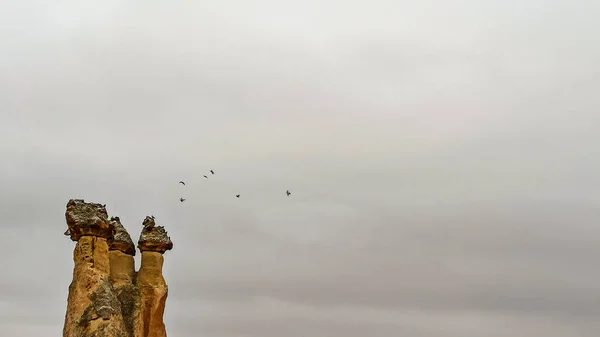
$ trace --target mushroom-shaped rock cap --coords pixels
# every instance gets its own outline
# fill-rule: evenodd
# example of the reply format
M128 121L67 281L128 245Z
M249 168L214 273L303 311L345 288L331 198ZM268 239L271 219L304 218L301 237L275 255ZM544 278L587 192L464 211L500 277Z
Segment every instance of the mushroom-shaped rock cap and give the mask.
M118 250L126 254L130 255L135 256L136 251L135 246L129 234L121 223L119 217L112 217L109 222L114 226L115 230L113 238L109 240L109 250Z
M144 228L151 228L155 226L155 222L154 218L150 217L151 216L146 216L146 217L143 221L142 226L143 224Z
M82 199L70 199L67 205L67 209L65 214L68 227L68 234L73 241L78 241L80 237L85 235L101 237L108 239L112 237L114 233L114 225L109 223L106 209L103 205L96 203L87 203Z
M163 253L173 248L173 244L171 240L163 226L155 226L155 221L151 218L147 217L143 222L144 226L140 235L137 246L140 251L153 251ZM151 226L147 219L151 220Z

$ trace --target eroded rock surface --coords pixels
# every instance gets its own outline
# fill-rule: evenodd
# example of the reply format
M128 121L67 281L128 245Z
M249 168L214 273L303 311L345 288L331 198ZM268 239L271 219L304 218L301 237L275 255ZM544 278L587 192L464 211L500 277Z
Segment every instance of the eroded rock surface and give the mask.
M164 260L163 253L172 249L173 245L164 227L156 225L153 217L146 217L143 222L144 227L138 241L138 247L142 252L142 262L139 272L135 272L135 245L118 217L112 217L109 221L105 206L94 203L87 203L80 199L73 199L68 202L66 216L68 228L65 234L77 242L73 257L75 265L73 273L73 280L69 288L67 310L63 332L63 337L166 337L166 330L163 319L168 290L162 271Z
M142 259L141 266L137 276L136 282L141 294L141 304L140 311L143 330L142 337L166 337L166 329L163 320L163 315L168 294L168 288L163 276L162 271L164 260L163 254L168 250L172 249L173 245L163 226L157 226L152 217L147 217L143 223L144 227L138 241L138 247L141 251Z
M146 216L142 224L144 227L145 228L152 228L156 225L155 220L152 216Z
M82 199L72 199L67 203L66 220L68 227L68 231L64 233L69 236L74 241L78 241L81 236L88 235L99 237L107 239L113 237L114 227L108 220L108 215L105 206L97 203L87 203Z
M154 220L154 219L147 217L144 221L144 227L139 238L138 243L138 249L142 252L146 251L150 251L164 253L168 250L170 250L173 248L173 244L171 240L163 226L156 226Z
M73 280L69 288L69 293L63 333L63 337L99 337L103 336L110 337L126 337L124 324L121 314L121 308L116 296L109 277L110 266L108 252L108 244L105 238L87 235L80 238L74 250L74 265Z
M112 217L109 221L114 228L114 233L113 237L109 239L110 250L118 250L126 254L130 255L135 256L136 251L135 246L129 234L121 223L119 217Z
M135 332L141 332L142 328L139 319L140 316L139 311L141 298L138 287L135 284L136 277L134 256L135 254L135 247L129 235L121 223L118 217L111 218L115 226L115 234L113 239L109 240L110 246L109 256L110 262L110 274L118 301L121 307L121 314L123 318L125 329L128 337L134 337L140 335Z
M142 263L137 278L137 284L141 295L140 318L142 322L142 337L166 337L166 330L163 319L166 301L168 294L168 287L162 274L162 270L164 259L162 253L153 251L142 251Z

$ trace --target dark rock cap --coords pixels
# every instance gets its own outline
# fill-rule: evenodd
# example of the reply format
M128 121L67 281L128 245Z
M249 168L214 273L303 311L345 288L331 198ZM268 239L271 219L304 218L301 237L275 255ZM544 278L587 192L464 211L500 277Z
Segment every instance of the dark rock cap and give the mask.
M70 236L71 240L78 241L80 237L85 235L101 237L108 239L114 235L114 225L108 221L108 215L106 209L102 204L94 203L87 203L82 199L70 199L67 205L67 209L65 214L68 227L68 231L64 233Z
M148 216L146 216L146 217L143 221L142 225L146 228L151 228L155 226L155 221L152 217Z
M121 223L119 217L113 217L108 221L114 226L115 230L113 237L108 240L109 244L109 250L118 250L126 254L130 255L135 256L136 252L135 246L129 234Z
M163 254L168 250L170 250L173 248L173 244L171 240L163 226L155 226L154 218L146 217L143 223L144 227L140 235L137 246L140 251L152 251L159 252Z

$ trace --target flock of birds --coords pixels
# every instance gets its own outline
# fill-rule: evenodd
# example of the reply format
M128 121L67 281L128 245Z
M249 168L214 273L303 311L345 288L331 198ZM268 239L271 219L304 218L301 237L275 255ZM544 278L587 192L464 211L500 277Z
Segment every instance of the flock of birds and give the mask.
M291 192L288 190L286 190L286 195L289 196L291 195ZM212 176L213 175L215 174L213 170L211 168L210 172ZM185 182L183 181L179 181L180 184L185 186ZM180 202L183 202L187 199L183 198L180 198ZM236 198L240 198L240 194L235 194ZM208 179L208 177L207 175L203 175L204 178Z
M147 226L153 227L153 223L152 225L149 221L147 225L145 220L144 222L144 226L146 227ZM68 236L70 235L70 231L68 228L65 233L64 231L64 235ZM292 193L288 190L286 190L286 195L289 197L291 194ZM179 181L180 184L185 186L186 185L184 181ZM187 199L183 198L180 198L180 202L184 203L183 202ZM155 219L154 215L150 215L149 218L151 218L153 220ZM210 172L213 176L215 174L213 170L210 170ZM240 198L240 194L235 194L236 198ZM207 175L203 175L203 177L208 179L208 177ZM102 206L105 208L106 207L106 203ZM118 217L114 217L117 219L118 221Z

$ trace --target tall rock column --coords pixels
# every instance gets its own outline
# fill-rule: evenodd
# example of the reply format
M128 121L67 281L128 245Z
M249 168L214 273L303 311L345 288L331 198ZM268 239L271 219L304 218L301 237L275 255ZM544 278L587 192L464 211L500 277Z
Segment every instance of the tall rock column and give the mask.
M115 230L114 224L109 221L105 207L101 204L87 203L81 199L72 199L67 203L66 218L68 229L66 233L72 240L77 242L74 252L74 264L73 279L69 289L67 309L63 331L63 337L126 337L120 304L110 281L109 247L107 240L112 238Z
M162 271L164 260L163 254L174 247L163 226L156 226L154 219L147 216L143 223L144 227L138 241L138 248L141 252L142 257L141 266L137 276L136 283L141 293L140 320L142 324L141 332L134 337L167 337L166 330L163 320L163 315L168 294L168 288L163 276Z
M117 298L121 305L121 311L126 331L128 337L135 337L135 331L139 331L141 327L138 314L140 305L139 296L139 290L135 284L135 279L136 275L134 258L136 251L134 244L129 234L121 223L119 217L112 217L109 222L115 227L114 236L108 242L109 246L110 276Z

